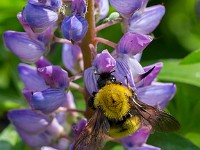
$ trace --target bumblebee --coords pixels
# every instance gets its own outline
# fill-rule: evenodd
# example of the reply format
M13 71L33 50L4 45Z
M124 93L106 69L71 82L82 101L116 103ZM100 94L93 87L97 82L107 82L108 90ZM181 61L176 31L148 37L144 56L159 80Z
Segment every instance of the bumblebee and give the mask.
M151 126L153 130L164 132L177 131L180 127L179 122L172 116L166 112L157 108L148 105L138 100L136 93L128 86L123 86L122 83L117 81L114 75L110 74L113 72L107 72L99 75L97 83L99 89L98 93L94 93L92 97L89 97L88 104L91 108L95 110L95 112L89 121L87 125L76 140L73 149L76 150L99 150L103 148L103 141L106 135L116 138L120 138L134 133L142 126Z

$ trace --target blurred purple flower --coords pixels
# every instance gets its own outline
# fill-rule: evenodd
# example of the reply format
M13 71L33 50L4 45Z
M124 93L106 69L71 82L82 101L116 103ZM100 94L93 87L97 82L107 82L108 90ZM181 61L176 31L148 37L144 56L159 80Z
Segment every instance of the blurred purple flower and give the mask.
M148 7L143 10L145 11L138 10L140 11L135 12L131 18L129 18L128 25L129 25L128 30L128 31L133 33L148 34L154 31L155 28L157 27L161 20L165 12L165 7L161 5L155 5L157 6Z
M52 140L56 138L55 134L56 135L60 134L62 132L62 128L61 130L55 130L57 129L59 125L57 124L56 126L54 122L51 117L38 112L36 112L30 109L20 109L16 110L12 110L8 112L8 117L9 119L13 124L16 128L17 132L18 132L24 142L32 147L40 147L45 145L49 145L52 141Z
M70 8L72 14L74 15L78 14L82 16L85 14L86 10L86 5L85 0L72 0Z
M83 63L81 50L79 46L75 44L63 44L62 55L62 60L66 69L68 70L73 74L80 72L83 68Z
M38 133L45 130L50 124L52 121L52 119L48 116L41 113L35 112L30 109L19 109L17 110L12 110L8 112L8 117L10 121L11 121L13 125L19 129L24 131L30 134Z
M104 19L107 15L109 11L109 4L108 0L95 0L95 5L96 3L95 7L96 5L95 15L97 19L96 20L97 23L98 21Z
M129 15L133 13L141 7L142 3L142 1L136 0L130 0L132 1L128 0L122 0L124 1L120 0L109 0L112 6L120 13L124 15Z
M39 6L47 7L53 9L53 8L56 9L60 8L62 5L62 0L28 0L28 3L31 4Z
M78 137L79 135L85 127L87 124L87 120L85 119L81 119L77 124L72 127L72 131L75 137Z

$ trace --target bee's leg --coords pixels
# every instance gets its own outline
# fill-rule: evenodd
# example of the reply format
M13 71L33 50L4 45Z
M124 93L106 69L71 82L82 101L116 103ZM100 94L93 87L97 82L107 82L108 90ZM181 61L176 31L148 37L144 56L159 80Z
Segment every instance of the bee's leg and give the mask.
M96 92L93 92L93 96L89 97L88 101L88 105L91 109L95 110L96 108L94 106L94 98L96 94Z

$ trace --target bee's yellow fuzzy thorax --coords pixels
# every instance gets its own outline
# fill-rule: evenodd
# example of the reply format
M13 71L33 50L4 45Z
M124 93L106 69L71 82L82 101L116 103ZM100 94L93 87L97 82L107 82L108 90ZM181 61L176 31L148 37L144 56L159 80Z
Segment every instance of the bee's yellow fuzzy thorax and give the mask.
M112 119L122 120L125 115L127 114L130 109L129 99L132 95L131 91L127 88L119 84L109 84L107 85L106 85L102 88L99 91L95 96L94 105L96 108L99 107L103 110L104 114L107 118Z

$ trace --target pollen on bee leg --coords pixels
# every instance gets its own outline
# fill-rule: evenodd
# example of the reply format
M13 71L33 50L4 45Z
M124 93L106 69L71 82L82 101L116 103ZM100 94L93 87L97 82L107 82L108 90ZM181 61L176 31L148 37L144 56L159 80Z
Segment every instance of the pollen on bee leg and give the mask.
M123 125L124 128L128 129L127 132L128 134L132 134L133 133L139 129L141 125L141 121L139 117L135 116L132 117L126 120L124 124Z
M141 125L141 121L139 117L135 116L130 118L129 118L121 125L116 125L116 126L114 125L110 128L109 133L110 136L116 138L121 138L125 136L127 136L134 133L139 129Z

